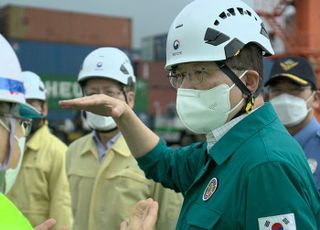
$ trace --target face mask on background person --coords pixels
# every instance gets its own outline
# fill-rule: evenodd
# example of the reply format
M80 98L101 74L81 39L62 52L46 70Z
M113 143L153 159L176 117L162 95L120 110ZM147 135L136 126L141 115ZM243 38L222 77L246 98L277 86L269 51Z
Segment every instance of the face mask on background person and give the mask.
M1 125L6 129L7 129L10 134L10 138L9 151L8 156L11 157L13 153L14 149L13 144L14 146L14 141L17 141L18 147L20 152L19 153L19 159L17 165L14 169L8 168L8 162L1 165L0 166L0 192L6 194L10 191L14 184L21 167L22 161L24 154L26 139L26 137L24 136L18 138L6 125L1 122ZM15 122L14 122L10 124L15 130Z
M97 115L93 113L89 112L85 112L86 114L86 120L88 124L88 126L94 130L101 131L109 131L113 129L117 126L115 122L112 117L108 117Z
M21 137L18 139L16 139L18 143L20 154L18 163L15 169L8 168L5 172L5 189L4 193L7 194L12 188L16 180L18 174L20 170L23 158L25 146L26 139L25 137Z
M314 95L312 94L305 102L305 100L299 97L284 93L280 95L275 97L270 100L275 110L281 121L284 125L288 127L292 127L298 124L304 120L307 116L309 112L310 110L312 110L307 108L307 101Z
M179 117L184 125L190 130L195 133L200 134L206 134L211 131L225 124L227 121L229 114L242 105L244 100L243 97L235 107L231 109L230 100L230 92L235 85L234 83L230 88L227 84L222 84L218 86L208 90L199 90L179 88L177 92L177 98L176 107ZM247 72L246 70L239 78L241 79Z

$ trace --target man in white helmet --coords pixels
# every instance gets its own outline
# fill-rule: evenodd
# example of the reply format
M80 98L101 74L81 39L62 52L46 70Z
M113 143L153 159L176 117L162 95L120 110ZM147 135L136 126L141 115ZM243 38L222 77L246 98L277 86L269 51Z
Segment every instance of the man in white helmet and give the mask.
M45 86L40 77L35 73L28 71L22 71L21 76L24 82L26 102L38 110L41 114L41 118L32 120L32 126L30 134L27 139L26 147L22 164L20 171L14 186L8 196L18 207L33 225L41 223L50 217L54 218L57 222L53 230L59 229L64 226L70 228L72 220L70 191L67 177L65 169L65 157L67 146L50 132L46 118L48 113L47 96ZM24 191L23 197L20 191Z
M126 219L137 201L151 197L159 203L159 218L156 229L170 230L175 228L182 202L182 195L163 187L159 184L145 178L143 171L139 168L135 159L131 154L123 137L126 133L120 132L112 117L105 117L89 112L84 112L85 119L92 132L73 142L69 147L67 153L67 172L71 189L72 207L74 218L73 230L86 230L119 229L122 221ZM78 81L85 96L101 94L112 98L125 104L132 109L134 105L135 91L135 78L132 66L126 54L117 48L105 47L92 51L85 59L78 76Z
M125 103L105 95L97 95L61 102L62 107L83 109L102 115L112 116L122 132L132 153L148 177L184 194L184 202L176 229L244 229L248 230L265 229L320 229L320 197L308 164L299 145L288 133L277 116L271 104L264 102L262 94L263 55L272 55L273 51L267 33L259 16L247 5L239 0L196 0L185 7L175 19L170 28L167 39L167 53L166 68L169 73L169 80L177 90L177 112L183 123L193 132L206 134L206 142L175 149L168 147L150 130L145 126Z
M25 91L20 74L21 70L19 62L12 48L2 35L0 35L0 139L1 137L0 146L0 229L9 230L29 230L33 229L30 223L5 195L12 189L20 169L24 153L25 143L26 137L29 133L31 128L31 119L40 117L40 113L25 102ZM49 219L35 228L37 230L48 230L57 222L53 219ZM24 196L24 191L20 191L20 196Z

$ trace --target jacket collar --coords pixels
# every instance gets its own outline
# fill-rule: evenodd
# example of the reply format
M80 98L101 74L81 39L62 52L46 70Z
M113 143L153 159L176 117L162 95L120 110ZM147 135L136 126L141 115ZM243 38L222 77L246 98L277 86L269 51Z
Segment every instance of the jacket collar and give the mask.
M120 137L114 143L109 151L112 150L116 153L124 156L127 157L131 155L130 151L127 145L123 136L124 135L120 135ZM93 132L91 132L88 136L88 137L83 144L83 147L81 153L80 151L80 155L83 155L87 153L96 153L97 151L95 142L93 138Z
M41 145L43 136L47 136L50 132L47 123L46 123L36 131L27 142L26 145L26 147L34 151L35 151L39 150L40 146Z
M265 104L247 116L227 132L209 151L209 155L213 158L218 165L222 164L245 142L262 129L267 125L278 119L276 114L270 102Z

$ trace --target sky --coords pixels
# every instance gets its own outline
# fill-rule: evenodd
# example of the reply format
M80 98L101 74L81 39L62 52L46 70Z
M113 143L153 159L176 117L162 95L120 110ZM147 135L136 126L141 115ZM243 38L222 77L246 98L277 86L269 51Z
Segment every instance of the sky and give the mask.
M183 8L183 7L188 4L193 0L161 0L157 1L151 0L0 0L0 7L9 4L28 6L60 10L86 13L102 15L117 16L128 17L132 19L133 37L133 48L141 48L141 39L145 37L166 33L175 17ZM245 0L246 3L252 6L254 0Z

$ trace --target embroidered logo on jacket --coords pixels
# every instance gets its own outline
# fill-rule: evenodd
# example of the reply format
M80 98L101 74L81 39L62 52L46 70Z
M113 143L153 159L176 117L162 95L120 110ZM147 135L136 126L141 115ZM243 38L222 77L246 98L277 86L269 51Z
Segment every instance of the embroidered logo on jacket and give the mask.
M207 201L215 192L217 190L218 184L218 179L214 177L214 178L211 179L208 184L203 194L203 201Z

